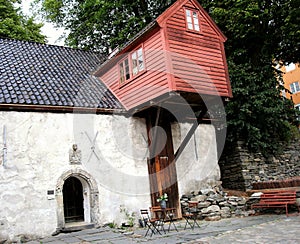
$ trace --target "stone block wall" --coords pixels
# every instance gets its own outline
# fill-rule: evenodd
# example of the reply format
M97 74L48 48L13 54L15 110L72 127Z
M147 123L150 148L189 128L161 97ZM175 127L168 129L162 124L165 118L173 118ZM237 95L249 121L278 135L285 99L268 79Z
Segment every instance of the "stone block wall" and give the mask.
M187 194L181 196L181 205L183 214L185 214L189 208L187 203L191 201L198 202L196 207L198 212L197 219L203 219L207 221L214 221L219 220L223 218L237 217L238 216L242 217L251 215L255 213L255 212L248 208L247 203L248 197L228 195L223 189L221 186L215 186L211 188L202 189L197 192L191 192Z
M230 148L228 147L224 150L223 154L219 162L221 173L222 184L224 188L239 190L249 190L253 188L252 184L255 182L261 182L275 180L283 180L300 175L300 139L296 139L288 145L284 147L282 152L279 155L266 158L260 153L250 153L246 148L243 142L239 142Z

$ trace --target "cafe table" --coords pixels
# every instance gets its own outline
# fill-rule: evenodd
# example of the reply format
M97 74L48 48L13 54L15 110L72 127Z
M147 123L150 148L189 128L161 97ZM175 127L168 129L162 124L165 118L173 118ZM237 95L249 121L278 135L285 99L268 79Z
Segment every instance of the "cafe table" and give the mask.
M168 228L168 232L170 231L171 227L172 224L174 228L178 233L178 230L175 224L176 218L176 208L166 208L156 207L152 207L151 206L150 211L153 212L154 216L164 222L164 223L169 222Z

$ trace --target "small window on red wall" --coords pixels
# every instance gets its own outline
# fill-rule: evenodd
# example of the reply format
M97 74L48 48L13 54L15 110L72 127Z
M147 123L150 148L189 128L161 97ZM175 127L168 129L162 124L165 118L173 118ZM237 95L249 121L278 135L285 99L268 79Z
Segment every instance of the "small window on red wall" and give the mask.
M140 48L139 49L135 51L131 54L132 68L132 72L133 76L137 75L140 72L144 70L144 65L143 50L144 49Z
M197 31L200 32L199 16L199 12L197 10L193 10L187 9L185 11L186 16L187 28L189 30Z
M127 82L136 76L137 76L142 73L145 69L144 55L143 48L141 47L132 52L123 59L119 64L119 81L120 85L121 85Z
M126 59L125 59L119 64L120 80L120 84L121 84L130 79L130 75L129 62L127 57Z

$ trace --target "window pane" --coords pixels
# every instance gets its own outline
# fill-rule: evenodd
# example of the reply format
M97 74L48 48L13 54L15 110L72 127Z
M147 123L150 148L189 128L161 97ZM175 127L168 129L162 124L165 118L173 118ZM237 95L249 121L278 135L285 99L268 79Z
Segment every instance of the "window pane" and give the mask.
M140 48L137 53L138 57L138 61L139 71L145 70L144 69L144 63L143 52L142 48Z
M197 12L194 11L193 14L194 28L195 30L200 31L199 24L198 16Z
M294 84L290 84L290 88L292 93L296 93L295 92Z
M191 11L190 10L186 10L186 16L189 17L191 16Z
M299 92L300 90L299 82L295 82L294 85L295 83L295 88L296 92Z
M198 23L198 19L197 12L193 11L193 16L194 22L196 19Z
M290 83L290 88L292 93L294 94L295 93L300 92L300 87L299 82L295 82L291 84Z
M125 68L125 76L126 80L130 79L130 76L129 63L128 59L126 59L124 60Z
M132 60L132 71L133 75L136 75L138 73L137 58L137 53L135 52L131 54L132 58L131 56Z
M123 83L125 79L124 74L124 67L123 62L119 64L119 70L120 74L119 72L120 78L120 83L122 84Z
M190 10L186 10L186 18L188 29L193 29L193 25L192 20L191 11Z

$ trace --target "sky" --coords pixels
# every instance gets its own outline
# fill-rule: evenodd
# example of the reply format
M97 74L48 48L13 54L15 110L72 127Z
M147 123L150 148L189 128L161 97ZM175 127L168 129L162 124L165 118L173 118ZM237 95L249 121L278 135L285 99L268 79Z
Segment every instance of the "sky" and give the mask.
M45 23L43 20L44 25L41 29L43 34L47 36L47 40L48 40L47 44L58 45L62 46L64 44L63 40L58 40L59 38L63 33L63 29L61 28L54 28L54 26L50 23ZM25 15L31 16L30 5L30 3L34 0L22 0L22 9ZM36 22L40 23L42 21L38 20Z

